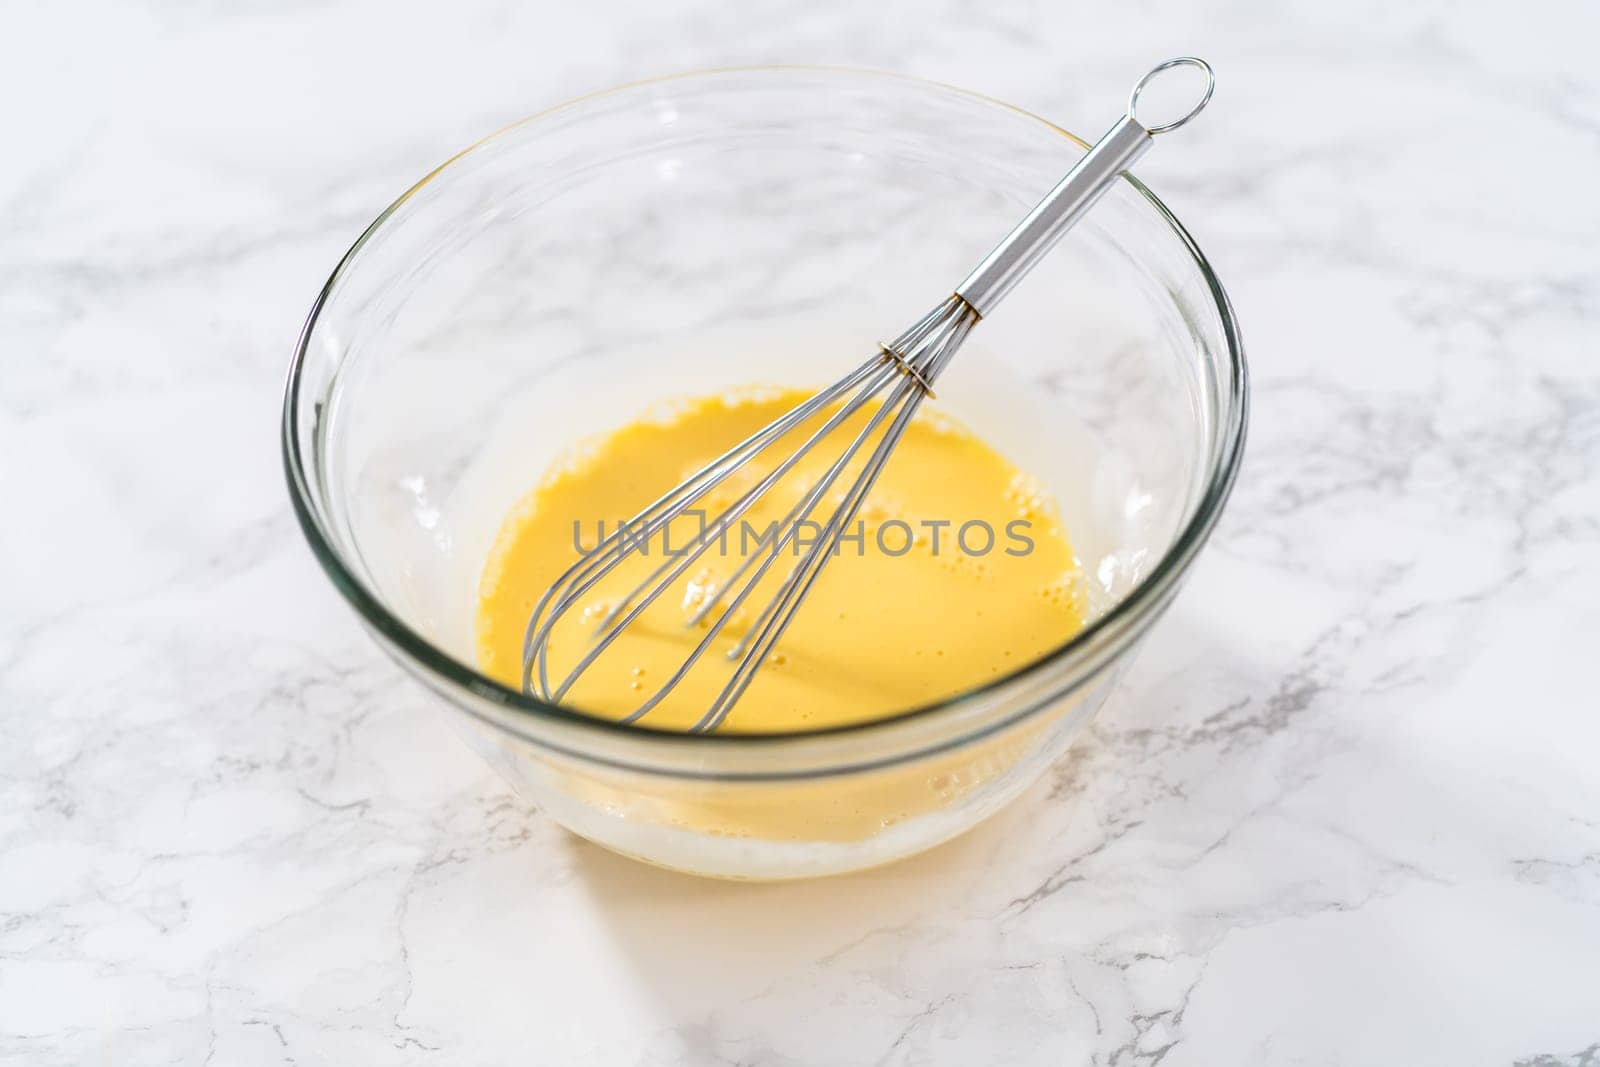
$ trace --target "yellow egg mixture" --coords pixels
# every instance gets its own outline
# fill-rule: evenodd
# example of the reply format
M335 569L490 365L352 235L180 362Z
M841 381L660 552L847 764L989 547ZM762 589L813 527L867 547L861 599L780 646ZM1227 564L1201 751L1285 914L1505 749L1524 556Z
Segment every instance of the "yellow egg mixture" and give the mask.
M749 732L787 731L869 721L958 694L1021 666L1067 640L1083 626L1076 561L1053 504L1039 484L954 421L924 412L912 421L839 548L722 729ZM522 650L528 615L551 582L615 526L728 448L799 404L808 394L794 389L705 397L646 417L584 446L554 468L506 520L483 573L477 622L478 654L486 673L512 687L521 686ZM750 553L770 553L769 529L825 473L864 424L865 412L840 426L723 535L585 671L563 701L595 714L619 719L654 694L699 643L724 604L695 625L692 616ZM550 642L550 679L555 683L591 647L595 628L607 610L804 441L822 423L820 415L768 449L697 506L706 516L685 515L635 553L559 622ZM745 634L801 555L790 545L694 668L645 720L654 727L687 728L699 720L733 671L727 652ZM860 469L859 461L846 470L813 517L824 521Z

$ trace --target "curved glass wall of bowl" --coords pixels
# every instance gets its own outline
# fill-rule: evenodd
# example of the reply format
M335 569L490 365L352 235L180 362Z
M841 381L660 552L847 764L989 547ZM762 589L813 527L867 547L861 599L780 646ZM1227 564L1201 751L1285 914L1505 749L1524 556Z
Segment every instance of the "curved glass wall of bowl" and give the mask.
M971 340L940 381L937 404L1050 485L1083 563L1094 626L1070 648L968 697L891 722L832 735L757 740L724 734L693 738L627 730L550 709L476 672L472 630L479 573L501 519L569 446L667 400L761 382L816 388L860 361L893 324L912 321L1083 155L1083 145L1038 119L983 98L909 79L833 70L732 71L650 83L592 97L502 132L438 171L383 216L334 276L307 327L286 398L286 453L296 505L321 563L386 648L474 725L471 736L549 810L583 809L583 834L668 865L706 868L678 847L708 835L667 825L682 788L755 790L771 800L792 781L848 781L862 810L872 810L874 778L1009 737L959 805L933 808L927 834L901 829L896 854L932 843L1017 768L1048 760L1098 704L1104 682L1172 593L1225 498L1242 442L1244 379L1238 336L1221 289L1183 231L1134 181L1120 181ZM868 833L842 845L827 870L883 859ZM774 852L750 869L782 870L785 842L769 840ZM742 864L732 844L717 862L726 874ZM617 775L631 782L627 803L616 800Z

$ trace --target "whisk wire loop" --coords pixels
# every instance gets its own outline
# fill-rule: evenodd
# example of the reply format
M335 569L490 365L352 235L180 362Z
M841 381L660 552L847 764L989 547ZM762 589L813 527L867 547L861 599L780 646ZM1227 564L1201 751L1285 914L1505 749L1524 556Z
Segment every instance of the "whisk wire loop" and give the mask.
M610 533L555 579L531 613L523 640L522 683L525 692L559 703L595 661L744 516L801 462L854 418L865 414L864 424L814 484L804 488L771 537L743 558L729 577L705 591L685 622L707 630L669 678L621 721L633 723L659 705L703 659L791 545L798 559L727 655L733 670L690 730L711 731L723 723L781 639L858 513L923 401L933 396L933 385L973 329L1151 145L1153 137L1189 123L1210 100L1215 80L1209 64L1191 56L1156 65L1133 86L1125 114L966 277L951 295L849 373L713 459ZM591 643L555 686L550 683L549 651L556 625L618 567L661 534L665 550L669 526L768 449L820 417L821 425L708 523L700 511L700 532L604 610ZM1206 77L1203 94L1187 113L1172 122L1147 127L1138 117L1141 95L1158 74L1177 67L1198 68ZM864 451L859 471L833 507L815 539L802 547L799 534Z

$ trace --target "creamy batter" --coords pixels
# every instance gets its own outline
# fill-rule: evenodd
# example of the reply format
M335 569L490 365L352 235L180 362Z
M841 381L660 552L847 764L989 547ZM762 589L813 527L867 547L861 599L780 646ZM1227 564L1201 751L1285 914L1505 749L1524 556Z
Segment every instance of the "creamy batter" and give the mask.
M959 694L1025 664L1066 641L1083 626L1076 562L1051 500L1037 483L960 425L925 412L910 424L844 541L722 729L772 733L867 721ZM600 537L717 455L807 398L802 390L768 390L703 398L648 416L580 448L557 465L506 520L483 572L477 621L478 653L485 672L513 687L521 684L521 652L528 616L544 589ZM586 671L563 701L593 714L620 718L655 692L702 639L708 621L690 624L695 611L750 553L771 551L764 534L839 456L867 417L864 413L836 430L717 542ZM704 519L686 515L615 571L562 620L551 640L552 682L591 647L593 629L612 603L700 531ZM745 633L799 556L787 548L698 665L647 718L654 727L687 728L699 719L732 672L726 653ZM699 506L713 518L805 440L821 418L771 447ZM857 472L851 467L813 517L822 522Z

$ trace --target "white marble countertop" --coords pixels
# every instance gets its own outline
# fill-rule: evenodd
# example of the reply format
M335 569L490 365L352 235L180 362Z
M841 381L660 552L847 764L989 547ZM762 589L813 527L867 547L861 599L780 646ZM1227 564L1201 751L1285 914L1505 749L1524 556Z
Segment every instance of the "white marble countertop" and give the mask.
M885 2L396 5L383 2L21 4L0 40L0 114L10 150L0 173L0 1062L22 1064L926 1064L1600 1064L1600 708L1590 670L1600 658L1600 175L1600 8L1578 3L1069 5ZM1191 50L1215 62L1222 82L1204 127L1139 171L1190 225L1233 292L1253 360L1255 407L1249 455L1232 505L1193 580L1097 723L1053 776L994 822L934 853L861 876L767 887L698 881L640 867L571 838L511 795L457 740L445 716L370 643L317 570L289 514L276 444L281 375L302 316L333 262L374 213L434 163L504 122L591 88L662 72L740 62L823 62L903 70L969 86L1077 125L1114 114L1130 70Z

